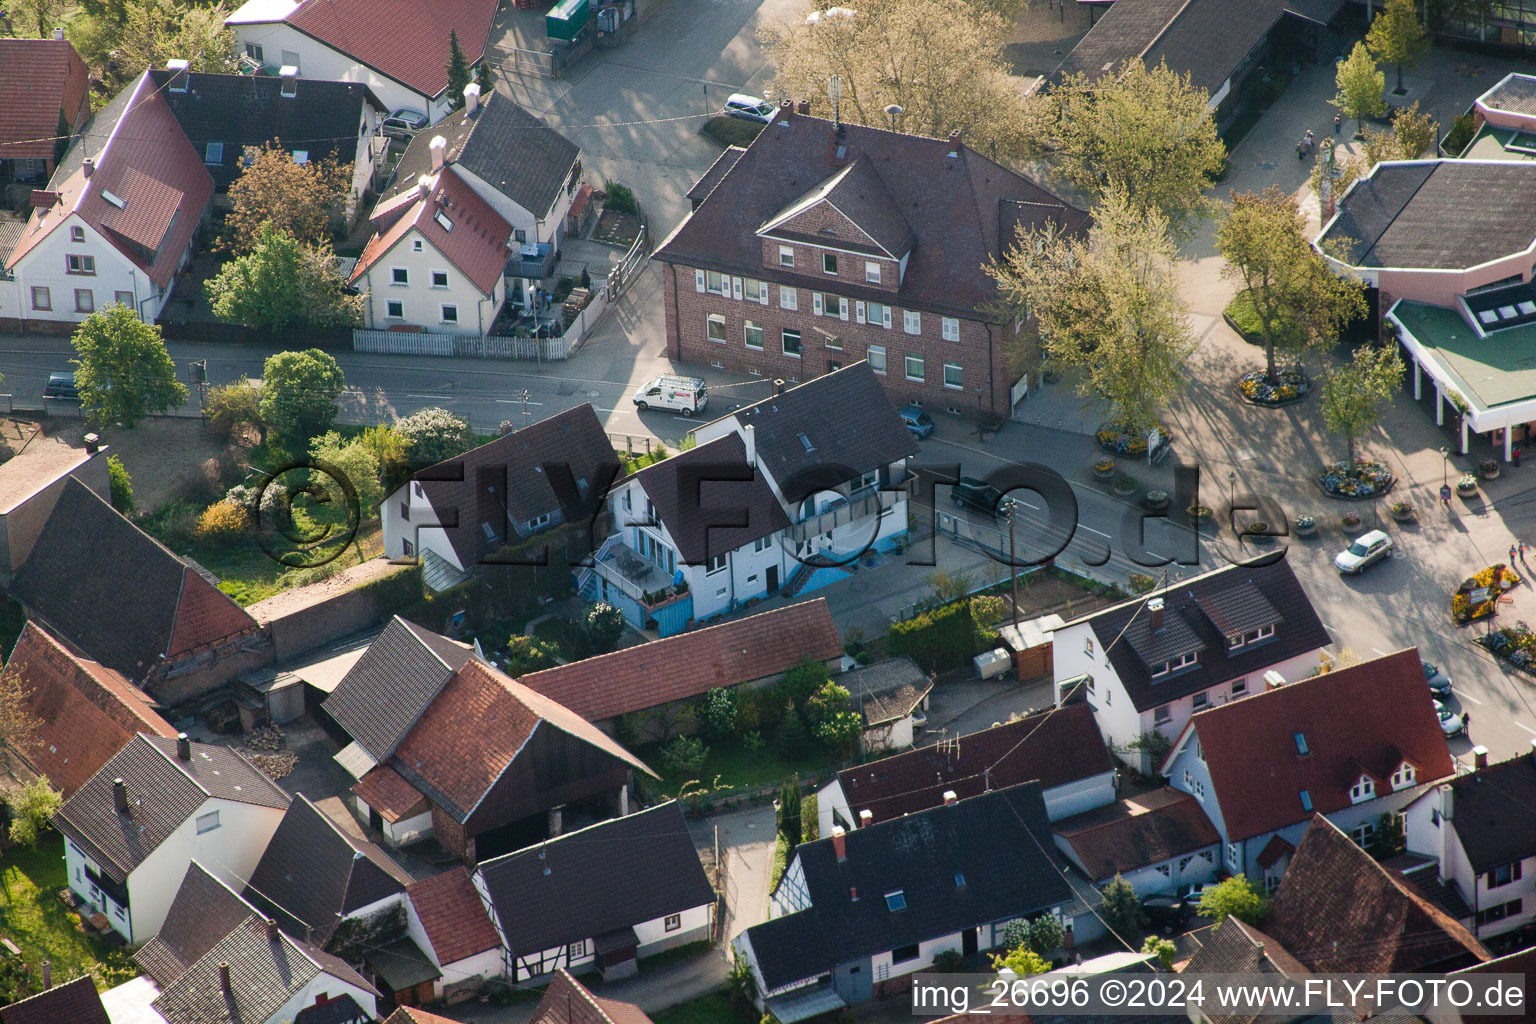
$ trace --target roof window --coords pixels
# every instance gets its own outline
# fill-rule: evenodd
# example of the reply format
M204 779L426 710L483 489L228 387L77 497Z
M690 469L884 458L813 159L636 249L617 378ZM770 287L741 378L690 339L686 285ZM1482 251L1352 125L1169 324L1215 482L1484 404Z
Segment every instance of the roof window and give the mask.
M435 220L445 231L450 232L453 230L453 223L443 211L439 210L435 214Z
M1297 750L1298 756L1307 756L1310 752L1305 735L1301 732L1293 733L1293 737Z
M102 198L111 205L119 209L125 209L126 201L109 190L103 189L102 194Z
M894 890L885 894L885 898L889 911L896 912L906 909L907 905L903 890Z

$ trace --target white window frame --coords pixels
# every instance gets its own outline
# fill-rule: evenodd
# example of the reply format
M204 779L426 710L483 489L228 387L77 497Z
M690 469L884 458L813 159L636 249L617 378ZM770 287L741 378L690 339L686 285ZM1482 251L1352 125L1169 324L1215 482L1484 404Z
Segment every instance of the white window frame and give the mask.
M787 268L794 268L795 264L794 254L794 250L792 246L779 245L779 266Z
M66 273L70 276L96 276L94 256L89 254L66 254Z
M664 917L664 932L678 931L681 927L681 914L673 914Z
M445 303L440 305L440 322L444 324L450 324L457 325L460 323L458 315L458 308L456 303ZM453 313L451 318L447 315L451 309Z
M782 354L788 357L798 359L802 358L804 342L800 331L792 328L781 328L781 348ZM787 335L792 333L796 335L795 339L797 347L797 351L789 351L787 343Z
M1247 681L1245 677L1232 682L1231 687L1231 695L1234 699L1242 697L1247 695Z
M881 267L879 263L874 261L865 261L865 283L876 284L881 284Z
M1350 793L1352 803L1356 804L1373 799L1376 797L1374 780L1367 776L1362 775L1351 788Z
M872 325L878 325L888 330L892 328L893 322L893 310L890 304L871 301L868 303L867 320ZM875 317L878 311L879 317Z
M71 228L71 242L76 243L83 243L86 239L84 226L74 225Z
M387 299L385 318L395 320L404 320L403 300L395 299ZM398 312L394 311L398 308Z
M921 322L921 316L920 312L911 310L903 310L903 325L905 333L911 335L921 335L922 331Z
M906 380L922 383L926 383L926 363L923 355L908 353L904 355L904 375ZM917 364L918 374L914 376L912 372L912 364L915 360Z
M422 239L418 238L412 240L412 252L419 253L424 251L424 243Z
M392 266L390 269L390 283L392 287L409 287L409 269L404 267L398 267Z
M710 294L723 295L728 294L729 283L729 276L717 272L704 270L705 280L705 292Z
M725 317L721 314L707 314L706 321L706 340L714 343L725 344L727 340L726 324ZM718 327L718 337L715 331Z
M743 279L743 289L745 301L754 301L765 306L769 303L767 282L749 277Z
M829 252L822 252L822 265L823 273L829 276L837 276L838 272L837 258L837 254Z
M1171 709L1167 704L1157 706L1154 710L1154 725L1159 725L1166 724L1171 721Z
M947 362L943 364L944 378L944 387L953 390L964 390L963 373L963 365L956 363L951 363ZM950 383L950 371L953 370L959 375L959 383Z
M957 343L960 339L960 322L958 318L946 317L941 317L942 339L948 341Z
M1396 791L1413 786L1416 781L1416 771L1413 765L1403 762L1394 773L1391 779L1393 790Z
M1202 691L1192 695L1192 709L1195 711L1203 710L1210 706L1209 693Z
M765 330L762 324L746 318L743 327L744 347L753 351L764 351ZM757 344L752 344L752 331L756 331Z
M869 345L866 350L866 358L869 362L873 372L882 376L887 375L887 352L885 346ZM879 366L875 365L878 356Z
M798 310L798 304L797 289L791 286L779 285L779 304L781 309Z
M448 289L450 280L448 270L442 270L434 269L430 271L430 287L434 289ZM438 285L437 280L440 274L442 278L442 283Z

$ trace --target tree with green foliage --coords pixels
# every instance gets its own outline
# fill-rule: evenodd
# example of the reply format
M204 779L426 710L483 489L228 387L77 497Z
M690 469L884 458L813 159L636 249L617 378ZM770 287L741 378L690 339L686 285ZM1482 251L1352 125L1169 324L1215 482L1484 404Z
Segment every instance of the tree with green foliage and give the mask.
M782 784L778 803L777 818L778 832L784 835L791 850L800 843L802 838L802 795L798 775Z
M132 309L116 303L87 317L79 326L72 339L75 350L75 379L85 417L97 424L117 423L130 428L151 413L163 413L187 400L188 388L176 379L176 368L164 344L160 327L142 322Z
M1129 59L1117 73L1100 75L1070 74L1040 98L1047 124L1043 131L1059 145L1052 159L1072 183L1101 202L1112 192L1121 192L1132 208L1144 214L1155 212L1180 243L1191 237L1214 207L1205 193L1223 169L1227 154L1210 111L1208 92L1192 84L1190 75L1169 69L1165 63L1150 68L1140 59Z
M1430 35L1419 19L1415 0L1387 0L1370 25L1365 42L1371 54L1379 61L1396 65L1396 93L1404 92L1402 75L1404 67L1413 68L1430 47Z
M1113 417L1137 435L1152 429L1190 378L1187 363L1196 346L1179 288L1176 250L1163 215L1155 209L1139 209L1121 189L1111 189L1094 209L1094 222L1086 238L1067 237L1049 228L1020 233L1001 263L991 261L987 267L998 283L997 309L1009 320L1035 317L1048 367L1079 373L1079 394L1108 404Z
M7 673L0 676L0 757L9 765L12 754L24 757L29 755L36 741L36 732L41 723L31 709L29 689L24 686L20 673Z
M1357 120L1357 135L1363 135L1365 118L1378 116L1386 110L1387 105L1384 98L1385 76L1372 58L1364 42L1357 42L1347 59L1338 62L1336 74L1337 95L1329 102L1346 116Z
M581 630L590 656L605 654L616 650L625 628L625 622L622 612L610 604L599 602L590 606L581 617Z
M831 678L825 663L806 657L787 671L779 685L779 690L791 700L797 703L804 703Z
M36 29L36 38L45 39L50 37L53 28L62 24L67 14L67 3L63 0L13 0L13 8L15 18L25 29Z
M737 707L734 692L726 688L716 687L707 691L701 702L700 718L711 737L718 739L729 737L734 733L737 719Z
M164 68L170 59L187 59L193 72L236 73L239 61L233 30L224 23L232 11L226 3L186 3L181 0L92 0L84 5L84 16L70 21L69 37L91 71L92 79L107 97L113 95L147 68Z
M1421 112L1416 102L1393 113L1391 131L1381 131L1371 128L1365 130L1359 152L1347 157L1341 148L1335 150L1336 169L1332 186L1334 198L1342 196L1356 179L1368 174L1377 163L1388 160L1415 160L1435 146L1439 125L1431 115ZM1310 182L1313 192L1320 194L1323 168L1327 158L1321 150L1311 173ZM1322 145L1332 146L1332 139L1325 138ZM1460 150L1448 144L1448 150L1454 153Z
M812 737L800 708L792 700L787 702L776 732L774 738L778 753L785 759L792 760L803 756L811 744Z
M1229 917L1235 917L1246 924L1256 926L1269 911L1269 901L1267 897L1255 890L1246 876L1239 875L1227 879L1203 891L1199 905L1199 913L1215 920L1217 927Z
M445 409L433 407L419 410L399 420L392 429L406 442L411 460L418 466L431 465L463 454L475 446L475 439L469 422Z
M314 327L357 326L361 324L362 296L349 292L339 272L337 259L325 240L308 247L267 221L261 227L249 251L223 264L217 274L203 283L212 311L222 320L254 327L276 334L293 324Z
M840 756L847 757L853 753L863 729L862 717L852 706L851 695L847 688L829 679L805 703L807 723L815 736Z
M230 383L209 388L206 394L204 408L210 426L227 441L248 428L256 430L259 441L265 441L267 426L260 413L262 387L244 377Z
M126 515L135 510L131 477L117 454L111 454L107 461L111 503L116 510Z
M360 436L363 442L372 450L380 468L380 472L385 482L386 493L391 493L408 479L410 472L408 443L390 425L381 424L364 430Z
M13 817L10 826L9 837L12 842L36 849L40 841L51 826L51 818L57 813L63 802L61 794L52 788L46 776L39 776L24 786L19 795L12 801Z
M1299 361L1306 350L1331 348L1345 325L1366 312L1362 285L1332 272L1323 257L1310 245L1306 221L1294 196L1272 185L1262 193L1233 193L1231 206L1217 231L1216 244L1225 260L1221 275L1242 281L1258 319L1266 356L1266 378L1277 380L1276 350L1283 349Z
M1375 859L1379 861L1388 859L1404 852L1406 848L1404 820L1398 813L1383 813L1379 817L1374 831L1366 844L1366 850Z
M323 350L312 348L307 350L279 352L269 357L264 363L262 395L259 406L261 416L276 433L290 440L307 439L327 429L336 415L337 403L345 384L344 374L333 356Z
M1100 912L1110 930L1123 940L1129 942L1145 928L1147 921L1141 902L1132 885L1117 873L1113 879L1103 887Z
M1177 955L1177 945L1173 942L1156 935L1148 935L1144 941L1141 952L1155 956L1163 970L1167 972L1172 971L1174 962Z
M340 217L351 190L350 172L337 160L309 160L298 164L290 152L273 142L263 147L246 147L241 173L230 185L227 193L232 206L225 218L219 245L234 254L249 252L260 239L267 224L295 239L301 246L320 247L329 245L332 226Z
M509 638L505 655L506 673L514 677L554 666L558 663L558 647L537 637L515 634Z
M483 57L480 63L474 69L474 81L480 87L481 95L481 101L485 102L495 90L495 86L490 59L488 55Z
M471 81L471 73L457 36L456 30L450 30L450 47L449 58L446 66L447 78L446 90L454 109L460 109L464 104L464 89Z
M664 771L673 778L697 777L708 755L708 749L698 737L678 735L660 749L660 759Z
M1047 973L1053 966L1025 943L1012 948L1006 955L992 955L993 969L1000 971L1007 968L1020 978Z
M1332 369L1325 377L1321 391L1321 410L1327 428L1343 435L1347 443L1349 464L1354 465L1357 442L1379 424L1383 406L1390 402L1401 381L1405 368L1395 346L1366 345L1356 350L1350 362Z
M309 454L318 462L330 467L351 483L356 495L362 522L368 522L375 517L385 496L378 462L371 447L360 438L344 438L334 429L312 439ZM334 487L336 482L325 473L317 473L319 485ZM331 501L340 501L336 508L345 509L345 494L331 494Z
M1065 936L1064 930L1060 922L1054 914L1044 913L1030 920L1027 943L1030 949L1043 958L1049 958L1063 943Z

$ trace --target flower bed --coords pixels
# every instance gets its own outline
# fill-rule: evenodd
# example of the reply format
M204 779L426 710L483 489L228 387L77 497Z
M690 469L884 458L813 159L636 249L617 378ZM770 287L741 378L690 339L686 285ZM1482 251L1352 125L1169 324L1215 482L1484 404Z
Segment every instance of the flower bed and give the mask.
M1495 615L1499 595L1521 583L1520 577L1513 571L1501 563L1479 571L1462 582L1458 590L1452 597L1451 611L1453 619L1460 625ZM1474 600L1472 596L1479 591L1484 592L1480 600Z
M1495 655L1508 661L1514 666L1528 673L1536 674L1536 635L1525 622L1519 621L1512 627L1504 627L1476 638L1477 642Z
M1283 370L1278 372L1276 381L1268 380L1263 370L1247 373L1239 379L1238 388L1243 397L1252 404L1270 407L1280 407L1303 399L1310 390L1310 381L1300 370Z
M1339 462L1329 465L1319 477L1318 482L1324 492L1330 496L1350 500L1368 499L1378 497L1388 492L1394 484L1393 474L1382 464L1364 459L1356 459L1353 465L1343 462Z
M1130 434L1123 423L1111 421L1100 425L1095 434L1097 442L1104 451L1117 455L1142 456L1147 454L1146 432ZM1171 432L1166 425L1160 424L1156 427L1166 437L1171 439Z

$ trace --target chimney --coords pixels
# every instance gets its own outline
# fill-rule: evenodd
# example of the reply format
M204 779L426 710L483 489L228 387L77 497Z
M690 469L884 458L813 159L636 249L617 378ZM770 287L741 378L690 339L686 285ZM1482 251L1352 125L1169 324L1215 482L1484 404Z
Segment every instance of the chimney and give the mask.
M439 171L444 167L446 151L446 139L439 135L433 137L429 144L431 156L431 168L434 172Z
M228 962L221 962L219 966L220 987L222 993L226 999L233 999L231 982L230 965Z
M169 92L176 93L185 93L188 89L188 77L189 61L184 59L169 60L165 68L172 73L166 87Z
M780 123L784 123L790 120L794 112L794 102L787 98L783 98L780 103L779 115L777 119Z
M749 423L744 429L743 438L745 449L745 455L746 461L749 467L756 469L755 434L755 427Z
M191 762L190 742L187 732L178 733L176 750L178 759L185 762Z
M421 175L418 179L418 189L420 197L424 199L428 196L431 190L432 180L430 176L426 175Z
M846 851L846 841L844 829L839 825L834 825L832 833L833 846L837 861L841 863L847 860Z
M1474 759L1475 768L1480 770L1488 767L1488 748L1482 744L1472 747L1472 752Z
M1439 882L1444 883L1450 875L1450 860L1454 830L1451 824L1454 812L1454 787L1449 784L1442 784L1437 788L1440 795L1440 841L1437 876Z
M480 101L481 89L477 83L471 82L465 86L463 93L465 102L464 108L466 115L472 115L477 112Z
M267 918L265 921L266 932L267 938L270 943L275 943L279 942L279 930L277 922L271 918Z
M65 38L65 31L63 27L54 27L52 38L56 41L63 41Z
M51 962L46 959L41 962L40 968L41 970L41 986L44 991L51 989Z
M82 170L83 176L87 179L91 178L94 171L95 162L93 158L85 157L82 163Z
M129 811L129 805L125 782L123 778L116 778L113 783L113 790L115 807L118 815L126 815Z
M952 158L958 157L961 146L961 132L958 130L952 130L949 136L950 149L947 155Z
M1264 673L1263 680L1266 690L1272 690L1277 689L1286 684L1285 678L1277 670L1270 670Z
M778 396L783 394L786 384L785 380L776 378L772 381L773 395Z
M860 811L858 815L859 827L864 828L869 827L872 823L872 811L865 809Z
M549 809L548 815L548 831L550 836L553 837L561 835L563 826L563 805Z
M285 65L280 68L279 75L281 80L280 89L280 96L287 98L292 98L296 96L298 75L298 67L291 65Z
M1150 630L1155 633L1161 631L1164 627L1164 610L1165 604L1163 598L1153 598L1147 602L1148 622Z
M857 887L850 886L849 893L850 891L850 902L857 902L858 898Z
M800 100L796 107L796 112L803 115L810 115L810 104L809 100Z
M951 806L957 803L958 799L956 792L952 790L945 790L942 795L944 806Z

